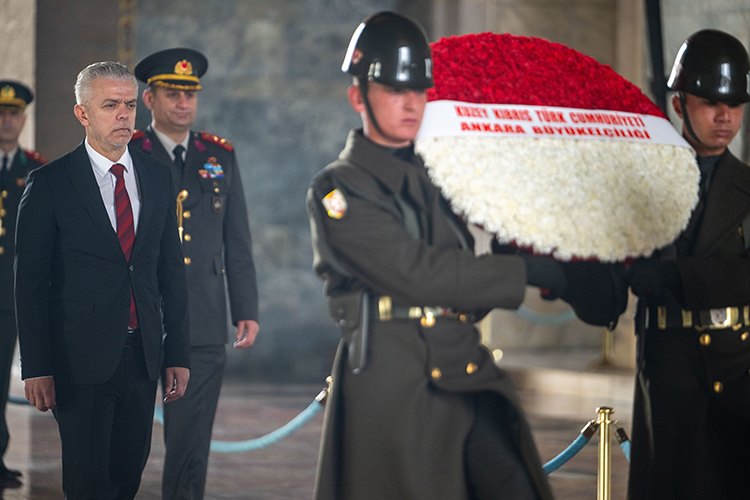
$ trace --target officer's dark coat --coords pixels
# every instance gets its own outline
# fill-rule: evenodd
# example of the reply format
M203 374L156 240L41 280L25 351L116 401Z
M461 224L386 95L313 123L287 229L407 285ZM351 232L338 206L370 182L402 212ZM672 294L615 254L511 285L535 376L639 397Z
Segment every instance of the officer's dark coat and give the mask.
M750 489L750 340L747 326L737 329L707 330L672 328L662 331L652 327L639 333L638 372L633 420L632 453L629 494L631 499L746 498ZM727 150L718 163L709 191L691 255L676 258L682 283L682 297L667 297L668 307L693 311L750 305L750 253L745 242L750 236L742 227L750 222L750 167L737 159ZM701 343L700 336L710 334L710 344ZM714 389L716 382L721 382L720 392ZM657 314L653 306L649 314Z
M129 145L170 166L175 182L175 194L185 189L189 194L183 202L183 253L185 257L188 282L191 346L226 344L228 331L225 287L224 278L226 274L232 322L258 319L258 304L256 276L251 250L251 237L244 193L234 150L229 143L213 135L190 131L185 171L180 175L170 157L149 125L142 133L135 134ZM211 177L205 166L212 157L222 168L223 176Z
M473 421L472 393L491 391L505 398L519 412L518 437L523 458L541 498L552 498L532 438L508 375L496 366L473 325L441 317L432 328L423 327L418 320L372 321L367 366L360 374L353 375L347 361L347 341L341 341L333 367L333 386L327 406L315 494L317 500L424 498L458 500L467 498L463 445ZM422 167L400 160L363 137L359 131L352 131L338 160L319 173L311 183L307 202L311 220L316 272L326 280L326 293L330 298L352 290L369 289L374 295L383 294L410 306L441 306L464 310L519 307L525 291L525 269L519 257L492 255L476 258L471 250L462 248L458 233L448 225L453 222L465 233L463 223L438 207L441 199L438 189L428 180ZM406 229L392 193L399 192L410 169L425 180L426 204L418 206L428 237L415 240ZM339 220L328 216L321 200L336 187L345 195L347 211ZM409 182L411 199L420 199L417 186ZM478 370L467 374L467 365L478 364Z
M0 186L3 196L2 202L5 213L2 217L2 234L0 234L0 411L4 411L0 419L0 461L6 450L9 439L9 435L4 414L17 334L14 307L14 273L15 231L18 206L26 185L26 179L30 171L47 162L39 153L18 148L13 160L10 165L5 186Z
M15 244L14 239L18 206L26 185L26 179L30 171L47 162L39 153L18 148L7 174L7 183L2 189L7 194L2 201L5 214L2 218L2 226L5 232L0 235L0 283L0 310L12 311L14 307L13 276L13 264Z

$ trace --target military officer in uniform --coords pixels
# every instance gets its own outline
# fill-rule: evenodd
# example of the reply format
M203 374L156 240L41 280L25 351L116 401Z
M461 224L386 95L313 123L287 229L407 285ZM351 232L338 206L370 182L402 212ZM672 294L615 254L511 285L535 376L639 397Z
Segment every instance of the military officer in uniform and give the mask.
M134 135L131 146L169 165L172 169L188 282L190 335L191 339L191 380L184 398L165 407L164 437L166 448L162 487L163 499L203 499L212 427L226 361L225 345L228 334L225 280L233 324L237 326L235 348L246 348L253 344L258 330L258 303L255 271L251 250L251 240L245 198L234 148L230 142L213 134L189 130L196 118L201 76L206 72L208 64L204 55L192 49L176 48L157 52L140 61L135 68L136 77L147 83L142 99L152 113L152 122L145 130Z
M429 178L413 145L426 105L426 89L433 86L430 49L420 25L393 12L381 12L364 19L352 38L341 69L354 77L348 92L349 103L362 119L363 128L352 130L338 159L319 172L311 182L307 198L314 251L314 271L325 280L324 292L329 300L329 311L344 333L334 363L315 487L316 500L449 499L550 499L551 493L526 420L508 375L496 366L492 356L482 345L474 323L493 307L518 308L528 283L569 301L570 278L563 266L547 258L512 255L474 256L472 237ZM609 321L619 313L613 309Z
M692 34L680 48L667 85L678 93L671 99L675 111L682 120L682 134L695 150L701 172L700 199L685 230L674 243L651 258L634 262L629 269L631 288L640 297L637 321L638 365L633 421L629 497L633 499L746 499L750 491L750 298L750 169L726 148L741 126L744 104L750 100L750 62L744 45L730 34L715 30L705 30Z
M5 410L10 380L13 355L17 336L13 292L13 269L14 239L17 209L26 185L26 177L31 170L43 165L46 161L39 153L19 147L18 140L26 121L25 108L33 99L33 92L22 83L6 80L0 80L0 152L1 156L0 175L0 412L0 488L20 486L19 471L8 469L1 460L9 443L9 434L5 417Z

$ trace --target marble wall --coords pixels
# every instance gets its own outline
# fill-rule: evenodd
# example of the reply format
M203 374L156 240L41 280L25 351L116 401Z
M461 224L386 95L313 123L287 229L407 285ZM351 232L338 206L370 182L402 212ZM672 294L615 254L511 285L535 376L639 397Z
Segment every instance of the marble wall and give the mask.
M337 157L349 129L359 124L345 97L350 79L339 71L351 34L364 17L379 10L398 8L397 2L381 0L215 0L211 2L176 0L142 0L138 2L136 25L136 46L137 60L165 47L187 46L202 51L210 61L207 74L200 80L203 88L199 95L199 114L194 128L212 132L232 141L238 154L249 212L259 282L261 331L255 346L246 351L230 353L230 371L259 378L323 381L330 368L339 334L328 315L322 294L322 282L313 274L310 235L304 200L309 181L318 170ZM139 107L138 126L145 126L150 120L146 107Z
M0 36L3 40L3 54L0 58L0 79L9 79L19 81L34 89L36 81L35 61L36 29L36 3L26 0L6 0L0 3ZM35 102L26 108L26 123L19 139L21 146L28 149L35 149Z

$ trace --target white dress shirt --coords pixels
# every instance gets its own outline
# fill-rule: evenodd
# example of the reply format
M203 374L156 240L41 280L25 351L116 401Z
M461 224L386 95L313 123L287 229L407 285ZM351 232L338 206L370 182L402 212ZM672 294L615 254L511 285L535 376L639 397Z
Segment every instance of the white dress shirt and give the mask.
M129 196L134 220L134 231L137 235L141 202L137 180L131 156L127 147L124 153L117 162L113 162L92 149L86 137L85 145L100 192L105 207L113 228L117 233L117 223L115 193L116 176L109 170L114 163L121 163L125 168L123 177L125 182L125 186Z
M165 148L171 159L174 163L175 157L173 150L179 144L183 146L184 150L182 154L184 162L186 158L190 133L188 132L180 143L178 143L173 140L168 136L162 132L157 129L153 121L152 120L151 127L152 129L164 148Z
M5 151L0 150L0 168L2 168L2 157L7 155L8 159L7 166L7 170L10 171L12 165L16 154L18 153L19 149L18 145L17 147L12 150L11 152L7 153L3 152Z

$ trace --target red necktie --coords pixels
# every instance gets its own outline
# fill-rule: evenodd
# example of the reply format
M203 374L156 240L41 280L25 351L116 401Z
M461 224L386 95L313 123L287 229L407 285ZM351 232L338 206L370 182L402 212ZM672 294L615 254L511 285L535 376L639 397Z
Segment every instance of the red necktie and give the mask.
M124 172L124 166L118 163L111 166L110 170L116 178L115 191L116 218L117 234L120 244L126 258L129 263L134 239L134 220L130 201L123 176ZM131 288L131 294L130 313L128 325L130 329L134 329L138 326L138 321L133 293Z

